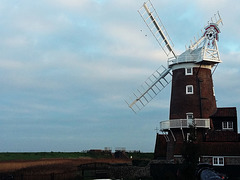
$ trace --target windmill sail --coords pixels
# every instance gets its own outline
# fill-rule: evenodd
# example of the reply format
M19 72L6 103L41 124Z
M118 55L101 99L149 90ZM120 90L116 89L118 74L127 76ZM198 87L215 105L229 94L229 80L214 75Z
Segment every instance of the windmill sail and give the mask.
M139 111L140 110L144 107L160 92L171 82L172 76L171 72L171 68L168 68L168 69L163 66L162 66L154 72L142 85L142 86L135 91L129 101L126 101L129 107L135 112ZM171 54L176 58L177 58L173 50L173 44L169 36L158 15L150 0L146 1L143 5L138 11L144 21L157 41L159 45L160 45L167 56Z
M160 92L171 82L172 75L171 73L171 69L169 68L167 69L163 66L162 66L154 72L134 93L133 91L133 94L129 101L126 101L129 107L135 112L139 111L140 110L144 107Z
M176 59L176 56L173 50L173 46L174 46L167 32L158 15L150 0L149 0L143 4L143 5L138 11L144 21L155 38L160 46L161 46L163 50L168 57L171 52Z

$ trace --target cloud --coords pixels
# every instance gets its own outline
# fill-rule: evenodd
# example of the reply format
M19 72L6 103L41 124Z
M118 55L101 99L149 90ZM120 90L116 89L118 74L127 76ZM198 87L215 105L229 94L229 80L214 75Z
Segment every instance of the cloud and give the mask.
M82 1L76 0L70 0L66 1L62 0L54 0L50 2L53 6L61 6L63 8L68 8L72 10L76 9L81 10L86 10L90 8L91 7L90 4L93 4L91 3L95 1L89 0L91 1L87 0L80 0Z
M167 66L167 58L147 28L137 12L144 1L135 0L131 1L89 0L49 1L45 0L36 2L26 0L13 2L9 1L0 2L0 8L5 17L0 19L0 36L2 40L0 44L0 83L1 113L0 120L3 125L0 130L5 134L3 141L6 145L0 149L2 151L49 151L53 150L60 151L64 150L75 151L96 147L101 149L105 146L125 146L131 149L139 148L144 151L152 151L154 146L154 128L159 125L159 121L168 119L168 108L170 99L170 86L157 96L141 113L135 116L123 101L136 89L161 65ZM179 54L184 51L185 46L203 27L212 15L219 9L224 21L224 25L221 29L219 48L223 63L219 65L214 75L215 89L220 105L229 104L236 107L239 102L237 98L226 97L227 92L231 91L236 97L239 93L238 82L239 72L237 68L239 56L239 23L236 23L239 16L238 10L231 13L231 7L234 11L237 7L232 4L226 5L226 1L210 1L206 7L205 1L190 2L189 0L168 2L152 0L167 30L175 45L175 51ZM141 141L141 145L133 145L137 141ZM34 144L41 141L41 145ZM65 142L69 147L64 146ZM21 142L14 146L17 142Z

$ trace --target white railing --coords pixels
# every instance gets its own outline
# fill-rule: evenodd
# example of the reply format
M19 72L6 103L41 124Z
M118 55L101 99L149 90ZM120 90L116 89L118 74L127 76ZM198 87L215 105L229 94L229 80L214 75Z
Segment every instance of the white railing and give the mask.
M183 63L194 62L207 61L219 63L222 61L219 58L219 54L217 49L205 49L207 50L201 49L200 48L191 52L191 50L190 49L185 51L185 52L180 55L176 57L172 57L168 59L168 66L173 66L175 64Z
M160 122L160 130L168 130L172 128L181 128L179 129L185 128L189 128L190 126L194 126L196 128L210 128L210 119L203 119L198 118L194 119L174 119Z

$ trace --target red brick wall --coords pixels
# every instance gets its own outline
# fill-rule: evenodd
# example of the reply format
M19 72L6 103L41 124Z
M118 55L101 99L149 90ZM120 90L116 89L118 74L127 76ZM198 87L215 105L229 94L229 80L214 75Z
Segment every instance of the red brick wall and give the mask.
M195 118L207 118L211 115L216 111L216 102L215 97L213 94L213 85L211 73L211 70L206 68L202 68L198 71L199 68L193 68L193 75L185 75L185 68L180 68L182 69L177 69L173 71L172 87L171 97L170 110L170 119L186 119L186 113L192 112ZM186 85L193 85L194 94L186 94Z
M157 134L156 137L155 149L154 153L154 157L155 159L160 158L164 158L162 159L166 158L167 148L167 143L165 138L164 135L161 134Z

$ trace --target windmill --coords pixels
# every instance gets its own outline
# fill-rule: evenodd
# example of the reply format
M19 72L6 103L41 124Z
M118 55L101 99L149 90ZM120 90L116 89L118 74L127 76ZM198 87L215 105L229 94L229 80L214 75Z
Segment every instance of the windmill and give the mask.
M138 11L147 26L168 58L167 62L169 67L162 66L158 69L134 92L127 102L128 106L135 112L137 112L147 105L150 101L168 85L172 82L170 110L170 121L163 123L161 129L164 129L165 126L169 128L171 120L177 119L200 118L208 118L216 109L216 102L213 88L212 75L218 63L221 62L218 49L217 42L219 38L218 34L220 33L219 26L222 20L218 12L211 20L205 27L202 32L202 36L197 39L195 38L182 54L178 55L174 52L174 46L151 1L147 0Z

